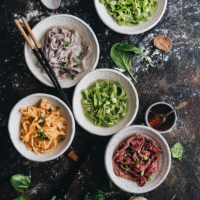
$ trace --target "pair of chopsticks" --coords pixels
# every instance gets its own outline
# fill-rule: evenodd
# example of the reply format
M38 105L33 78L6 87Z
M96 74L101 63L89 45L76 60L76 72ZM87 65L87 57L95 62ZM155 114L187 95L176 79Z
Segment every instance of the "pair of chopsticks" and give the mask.
M35 44L36 48L35 48L27 35L21 25L17 19L14 20L17 26L27 42L30 47L40 63L54 85L60 93L63 98L63 99L70 109L72 110L72 108L66 96L53 71L50 65L41 48L30 27L25 18L22 18L22 20L28 32L33 40Z
M88 175L91 175L92 173L92 172L89 166L83 162L81 165L81 167L80 167L83 172ZM68 154L68 158L69 157L76 162L78 162L78 160L80 160L76 154L72 151Z
M81 168L87 175L91 175L92 173L91 169L84 163L84 159L85 161L89 153L93 150L94 144L93 139L92 139L86 149L85 154L85 155L80 158L77 157L73 151L72 151L67 155L71 158L75 161L76 161L76 165L73 168L69 175L67 175L64 179L63 184L62 182L61 187L56 190L51 200L64 200L65 198L65 196L75 177L76 176L79 169ZM87 169L89 170L86 170Z

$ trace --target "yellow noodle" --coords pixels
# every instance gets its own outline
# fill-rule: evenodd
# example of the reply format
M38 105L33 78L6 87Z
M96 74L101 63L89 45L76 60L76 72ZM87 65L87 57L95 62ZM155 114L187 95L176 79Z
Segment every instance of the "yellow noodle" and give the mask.
M33 151L36 155L39 155L39 153L45 154L50 152L54 150L58 145L60 141L61 141L60 136L66 136L67 125L67 121L60 110L56 109L58 108L52 105L53 104L48 103L46 99L42 99L39 108L33 106L23 107L19 110L22 114L21 124L22 124L20 132L20 137L25 144L27 150ZM38 133L38 130L43 130L42 133L43 138L41 138L41 134ZM45 125L39 126L42 121ZM41 117L41 114L44 113L45 117ZM52 112L49 111L50 108Z

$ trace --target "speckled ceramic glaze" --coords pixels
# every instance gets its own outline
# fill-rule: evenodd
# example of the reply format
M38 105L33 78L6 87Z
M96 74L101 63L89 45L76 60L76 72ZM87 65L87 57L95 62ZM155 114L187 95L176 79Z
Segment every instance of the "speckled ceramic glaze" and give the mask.
M105 136L111 135L117 132L123 128L130 125L133 121L135 118L138 111L139 104L138 95L136 90L133 84L126 76L121 73L114 70L108 69L100 69L89 73L82 79L76 87L74 92L73 99L73 110L74 116L76 120L79 124L81 126L90 133L98 135ZM81 90L86 89L94 83L100 79L115 81L119 82L123 88L124 88L128 97L128 107L127 112L125 117L121 119L118 123L111 127L106 127L96 126L90 121L86 118L83 110L81 102L82 97Z
M110 178L116 186L125 191L131 193L137 193L137 194L149 192L159 186L165 179L169 172L171 165L171 156L169 147L164 137L154 130L146 126L134 125L136 126L132 126L125 128L119 132L114 135L110 140L106 148L105 153L104 162L105 160L105 167L108 174ZM125 139L135 134L137 133L142 135L145 137L153 140L157 143L158 147L162 149L164 151L160 154L159 165L159 169L154 175L151 182L147 182L145 186L141 187L137 184L137 182L127 180L121 177L116 176L112 166L112 159L115 151L120 143L121 142Z
M72 29L76 29L79 33L81 36L85 38L87 43L91 46L92 52L90 56L86 61L86 70L81 73L72 80L70 76L64 79L58 78L60 84L61 84L62 88L67 88L71 87L75 85L89 72L95 69L97 65L99 58L99 45L96 37L93 31L92 30L85 22L78 18L74 16L65 14L66 15L56 15L48 17L45 19L39 22L32 30L37 40L40 41L48 30L49 28L57 26L66 27ZM55 87L54 86L51 81L47 75L47 74L41 72L41 69L37 67L37 60L27 43L25 43L24 52L26 62L30 70L36 78L44 84L51 87Z
M161 19L166 9L167 4L167 0L158 0L158 4L157 8L153 14L152 18L149 20L139 25L133 26L119 26L108 13L104 5L105 4L100 3L100 0L94 0L94 4L97 12L100 18L104 24L114 31L123 34L128 34L132 35L135 34L139 34L147 31L155 26Z
M39 94L34 94L26 97L21 100L15 105L10 114L9 120L8 123L8 128L11 140L13 144L19 153L26 158L30 160L35 161L42 162L52 160L58 157L64 153L69 147L74 137L75 133L75 123L74 118L71 111L70 110L63 101L54 96L46 94L42 94L38 93ZM21 127L20 121L21 121L22 114L19 112L20 108L38 104L41 100L43 98L47 99L47 101L55 106L59 106L60 109L67 120L67 128L65 140L54 150L52 152L45 154L39 154L37 157L34 152L30 151L27 150L24 143L22 141L19 136L20 127Z

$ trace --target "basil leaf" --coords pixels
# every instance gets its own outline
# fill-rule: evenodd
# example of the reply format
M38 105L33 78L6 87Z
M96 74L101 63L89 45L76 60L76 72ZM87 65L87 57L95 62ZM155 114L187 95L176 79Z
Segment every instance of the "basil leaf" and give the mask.
M183 158L182 153L183 155L183 147L180 142L176 142L178 143L175 143L171 149L171 154L173 158L178 158L179 159Z
M90 193L87 193L85 197L84 196L84 200L105 200L105 196L107 194L105 193L104 192L97 189L98 190L94 190Z
M19 192L25 192L31 182L31 180L27 177L23 175L19 174L14 175L12 176L10 181L11 181L12 186Z
M28 200L26 196L22 195L23 196L20 196L12 200Z
M122 44L117 44L116 47L121 50L126 51L131 51L137 54L142 55L144 56L151 66L153 66L151 62L147 56L145 55L143 51L131 45L124 44L120 43Z
M120 191L120 190L110 179L109 184L110 188L115 191Z
M110 55L113 60L118 67L127 71L128 71L131 76L135 82L137 82L135 78L133 76L130 71L131 63L131 57L129 53L125 51L122 51L116 48L116 46L120 43L116 43L118 44L113 45L110 52Z
M90 196L89 195L91 194L87 193L84 198L84 200L91 200Z

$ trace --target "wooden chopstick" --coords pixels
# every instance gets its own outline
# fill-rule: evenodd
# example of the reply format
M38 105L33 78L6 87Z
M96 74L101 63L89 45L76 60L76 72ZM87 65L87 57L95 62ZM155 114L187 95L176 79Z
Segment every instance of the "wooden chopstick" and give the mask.
M41 56L41 58L39 55L37 51L33 45L29 38L23 29L21 25L17 19L15 20L14 20L17 26L27 42L35 55L45 71L54 85L58 90L62 96L65 102L72 111L72 108L65 94L56 77L43 52L38 42L28 24L25 18L22 19L22 20L29 33L33 40ZM43 63L45 62L45 64ZM46 64L46 66L44 65ZM44 62L43 61L44 59Z
M69 107L71 108L71 106L67 98L59 83L49 63L42 50L39 44L32 31L30 27L25 18L22 18L22 20L25 26L29 33L35 44L38 49L39 52L45 63L47 67L51 73L59 89L62 94L63 97L64 95L64 98L68 105L70 105Z
M85 174L90 175L92 174L92 171L88 165L83 162L81 165L81 170L84 171ZM72 150L68 155L68 157L69 157L75 161L76 162L77 162L79 158L78 157Z

